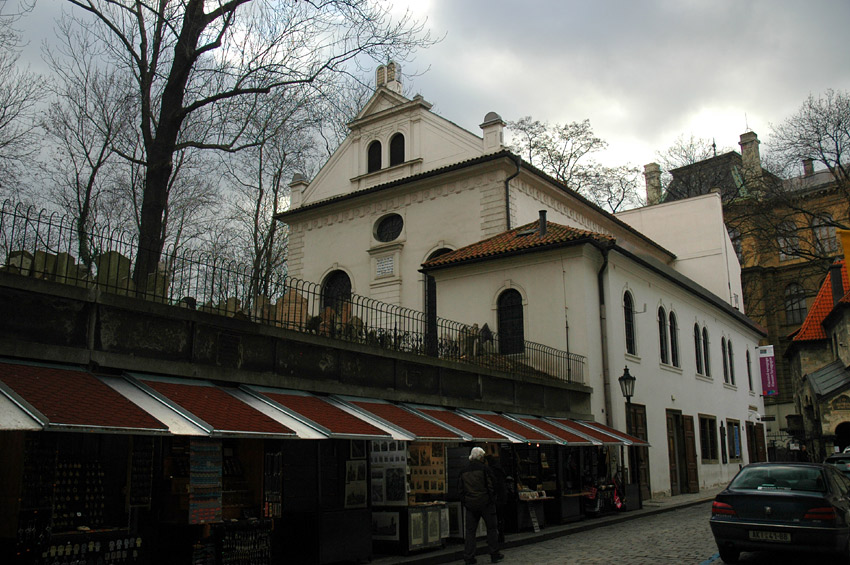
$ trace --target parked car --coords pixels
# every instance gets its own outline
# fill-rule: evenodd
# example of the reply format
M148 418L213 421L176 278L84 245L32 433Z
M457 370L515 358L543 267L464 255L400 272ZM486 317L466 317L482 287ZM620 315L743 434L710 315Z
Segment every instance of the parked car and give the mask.
M850 560L850 480L830 464L784 462L780 463L755 463L745 466L713 501L710 524L721 558L726 563L736 563L742 551L798 551L840 554L843 562Z
M828 456L824 463L834 466L846 476L850 477L850 453L845 452L841 454L835 454Z

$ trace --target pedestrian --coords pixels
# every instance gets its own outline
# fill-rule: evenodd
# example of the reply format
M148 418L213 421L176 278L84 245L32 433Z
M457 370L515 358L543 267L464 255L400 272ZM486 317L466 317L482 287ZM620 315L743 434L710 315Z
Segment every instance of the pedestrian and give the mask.
M809 462L810 458L805 444L801 444L800 449L798 453L797 460L803 462Z
M484 519L487 532L487 542L491 563L500 562L505 556L498 551L498 532L496 508L496 480L492 470L484 464L485 451L479 447L473 447L470 453L468 466L461 472L458 483L461 501L465 509L465 540L464 561L467 565L478 563L475 557L476 547L476 532L480 518Z

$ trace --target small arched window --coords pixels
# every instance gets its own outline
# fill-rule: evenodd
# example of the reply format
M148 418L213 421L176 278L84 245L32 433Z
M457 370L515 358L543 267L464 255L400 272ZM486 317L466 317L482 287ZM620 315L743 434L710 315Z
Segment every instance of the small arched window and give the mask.
M709 337L708 333L707 328L703 327L702 329L703 355L704 373L707 377L711 375L710 365L709 342Z
M322 310L329 308L338 313L343 312L344 306L350 302L351 296L351 281L347 274L341 270L335 270L328 274L322 286L321 303Z
M397 133L390 139L390 166L398 165L405 161L405 140L403 134Z
M723 372L724 382L729 384L729 376L727 354L727 348L726 341L725 337L721 337L721 351Z
M670 350L671 364L676 367L680 366L679 356L678 335L678 329L676 315L671 311L669 315Z
M834 223L832 216L828 214L821 214L812 221L812 229L814 237L816 249L817 253L831 255L838 251L838 245Z
M626 291L623 298L624 317L624 321L626 345L626 352L633 355L637 354L636 348L635 329L635 315L633 298L630 292Z
M507 289L499 296L497 304L498 316L499 349L501 354L509 354L522 353L524 349L524 327L522 295L514 289Z
M669 363L668 347L667 338L668 340L667 331L667 317L665 309L662 307L658 307L658 319L659 345L660 356L661 362L666 364Z
M369 173L377 171L382 168L382 149L380 141L375 140L368 146L367 167L367 172Z
M701 342L702 342L700 329L698 324L694 324L694 340L695 356L696 370L698 374L703 374L703 366L702 351Z
M786 324L801 324L805 318L807 313L805 292L802 286L797 283L791 283L786 288L784 292L784 298L786 318Z
M733 345L730 338L730 340L727 340L727 351L729 370L729 381L732 386L736 385L735 371L734 366L734 362Z

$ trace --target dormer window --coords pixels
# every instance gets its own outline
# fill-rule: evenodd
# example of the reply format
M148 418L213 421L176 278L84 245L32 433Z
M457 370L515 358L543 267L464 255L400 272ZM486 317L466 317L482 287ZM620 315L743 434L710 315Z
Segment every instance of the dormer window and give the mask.
M368 148L367 169L367 173L371 173L380 170L382 167L382 149L380 141L375 140L371 143Z
M401 164L405 161L405 140L403 134L397 133L390 139L390 166Z

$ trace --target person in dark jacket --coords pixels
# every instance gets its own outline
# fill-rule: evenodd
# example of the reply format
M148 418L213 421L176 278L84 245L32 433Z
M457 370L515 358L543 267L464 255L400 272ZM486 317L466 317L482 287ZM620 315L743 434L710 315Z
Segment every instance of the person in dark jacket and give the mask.
M496 507L496 480L491 469L484 464L485 451L480 447L476 447L471 450L469 457L470 464L460 473L458 486L462 503L465 508L465 541L464 560L466 564L475 564L476 534L479 521L483 517L487 531L487 542L492 564L501 561L505 556L498 551L498 533Z

